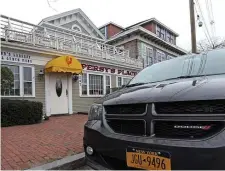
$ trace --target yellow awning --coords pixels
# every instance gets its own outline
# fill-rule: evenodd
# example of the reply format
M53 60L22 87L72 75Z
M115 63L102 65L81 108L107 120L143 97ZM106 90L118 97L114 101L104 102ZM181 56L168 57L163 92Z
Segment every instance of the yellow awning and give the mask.
M46 64L45 67L45 72L59 72L70 73L74 73L78 74L82 73L82 66L81 64L75 57L71 56L60 56L62 57L58 57L54 59L53 59Z

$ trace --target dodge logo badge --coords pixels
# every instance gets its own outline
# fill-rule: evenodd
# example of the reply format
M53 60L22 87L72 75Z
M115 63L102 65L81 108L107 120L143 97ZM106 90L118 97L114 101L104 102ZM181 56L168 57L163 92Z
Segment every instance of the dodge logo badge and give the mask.
M197 129L208 130L212 127L210 125L202 126L188 125L190 126L182 125L174 125L174 128L179 129Z

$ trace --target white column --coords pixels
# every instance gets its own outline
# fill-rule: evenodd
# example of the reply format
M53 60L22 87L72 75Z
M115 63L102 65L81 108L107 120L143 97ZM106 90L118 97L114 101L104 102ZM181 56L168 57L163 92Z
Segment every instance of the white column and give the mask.
M72 75L69 74L67 77L68 85L68 101L69 107L68 105L69 113L69 114L73 114L73 108L72 93Z
M46 115L49 116L51 115L50 104L50 99L49 96L50 98L49 83L50 83L49 80L49 74L47 73L45 73L45 107Z
M24 78L22 77L24 77L23 70L23 66L20 65L19 68L20 84L20 96L22 96L23 98L24 94L24 86L23 82Z

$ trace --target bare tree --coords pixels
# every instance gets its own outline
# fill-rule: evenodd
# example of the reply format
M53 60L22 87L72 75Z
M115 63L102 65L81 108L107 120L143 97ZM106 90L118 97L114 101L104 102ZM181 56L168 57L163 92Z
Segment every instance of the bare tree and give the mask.
M198 41L197 46L198 53L199 52L206 51L219 48L225 48L225 38L221 39L223 38L211 38L213 39L209 40L206 39Z

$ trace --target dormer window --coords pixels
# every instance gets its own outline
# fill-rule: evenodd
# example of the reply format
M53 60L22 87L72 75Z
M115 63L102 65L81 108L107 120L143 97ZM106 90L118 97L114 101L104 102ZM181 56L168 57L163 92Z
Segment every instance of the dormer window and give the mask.
M158 25L157 24L156 31L157 36L164 40L165 40L165 29L161 27Z
M168 32L166 33L167 37L166 41L169 42L173 44L175 44L175 39L174 35Z
M77 32L81 32L81 28L77 25L76 24L72 26L72 30L73 30Z

